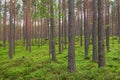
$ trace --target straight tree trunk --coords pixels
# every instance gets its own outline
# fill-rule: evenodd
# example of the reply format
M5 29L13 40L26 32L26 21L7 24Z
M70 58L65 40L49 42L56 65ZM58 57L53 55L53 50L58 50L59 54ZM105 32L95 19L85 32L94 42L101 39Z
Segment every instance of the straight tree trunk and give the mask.
M43 20L45 19L41 19L41 28L40 31L41 29L40 33L41 37L40 43L42 47L43 43Z
M7 33L6 28L6 0L5 0L4 9L4 29L3 27L4 31L3 38L4 50L6 47L6 38L7 40L6 34L7 36L6 31Z
M15 54L15 28L16 24L15 26L16 20L16 8L15 3L16 5L16 0L13 0L13 20L14 18L13 23L13 54Z
M120 45L120 0L118 0L118 41Z
M53 4L54 0L50 0L50 16L51 14L50 23L50 52L52 55L52 60L55 61L56 61L56 57L55 46L55 30L54 17L54 11Z
M111 12L112 16L111 14L112 24L112 43L114 46L114 14L115 16L114 10L114 6L112 4L112 11Z
M107 51L109 51L109 40L110 32L109 33L110 29L109 25L110 27L109 20L109 0L106 0L106 7L105 12L106 10L105 15L106 13L106 19L105 17L106 21L105 19L106 31L106 43Z
M60 16L61 12L61 0L59 0L59 53L63 52L62 51L61 38L61 14Z
M38 20L38 45L40 48L40 27L41 29L40 21L40 17Z
M68 32L68 70L69 72L73 72L76 71L75 57L75 45L74 32L75 34L74 29L74 24L75 26L74 21L74 0L69 0L68 3L68 7L69 5L68 9L69 13L68 16L69 24L68 29L69 27Z
M64 40L65 50L67 47L67 31L66 27L67 29L67 25L66 12L66 0L63 0L62 4L63 2L63 8L64 20L63 19L64 25Z
M31 52L31 36L30 38L31 34L31 20L30 16L31 18L30 13L31 9L30 11L31 7L31 1L26 0L25 2L26 6L25 10L26 8L25 12L26 10L25 15L26 15L25 18L26 16L25 20L26 18L25 22L26 20L25 24L26 22L25 27L26 25L25 29L26 37L25 35L26 41L26 50L30 52Z
M104 28L103 23L104 25L103 14L103 3L104 5L103 0L98 0L98 66L100 67L104 67L105 65L105 59L104 46Z
M26 44L26 2L25 0L23 7L24 7L24 11L23 22L23 37L24 47Z
M89 45L89 33L88 20L88 0L84 0L84 33L85 41L84 39L85 43L84 41L85 45L85 59L88 59L88 55Z
M97 62L98 61L97 54L97 0L93 0L93 22L92 35L92 40L93 48L92 61Z
M83 14L82 9L82 0L78 0L78 29L80 29L80 33L79 31L80 35L80 46L82 46L82 25L83 27L82 23L83 19L82 20L83 17L82 12Z
M81 38L80 39L80 44L82 47L83 43L83 36L82 38L83 34L83 11L82 4L82 0L81 2L81 21L80 34Z
M13 8L12 4L12 0L10 0L10 20L9 33L8 38L9 36L9 54L8 54L10 59L12 59L13 51L13 13L12 6Z
M28 40L28 0L26 0L25 3L26 8L24 9L26 9L25 12L26 10L25 15L26 15L25 18L26 16L25 20L26 24L25 25L25 32L26 44L26 51L30 50L29 49Z
M1 8L2 9L1 3L3 2L0 0L0 42L2 39L2 15L1 10L2 12Z
M28 27L27 25L28 33L28 51L31 52L31 24L32 26L31 22L31 18L32 20L31 15L31 0L28 0L28 18L27 16L28 21L27 19L28 23L27 21Z

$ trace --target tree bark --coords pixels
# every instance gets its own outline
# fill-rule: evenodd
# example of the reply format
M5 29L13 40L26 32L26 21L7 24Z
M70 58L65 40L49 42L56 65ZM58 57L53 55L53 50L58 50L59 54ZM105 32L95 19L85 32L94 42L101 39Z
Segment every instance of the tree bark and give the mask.
M98 54L97 49L97 0L93 0L93 22L92 35L92 40L93 48L92 61L97 62L97 58L98 60L97 56L97 52Z
M9 32L9 36L8 34L9 38L9 54L8 54L10 59L12 59L13 51L13 14L12 16L13 13L12 6L13 8L12 4L12 0L10 0L10 21Z
M104 28L103 23L104 25L103 14L103 3L104 5L103 0L98 0L98 67L104 67L105 65L105 59L104 46Z
M109 33L110 29L109 18L109 0L106 0L106 7L105 12L106 10L105 14L106 14L105 20L106 18L105 22L106 28L106 43L107 51L109 51L109 41L110 31Z
M84 0L84 35L85 41L84 39L85 43L84 41L85 45L85 59L88 59L88 55L89 45L89 33L88 20L88 0Z
M118 42L120 45L120 0L118 0Z
M74 21L74 0L70 0L68 1L69 9L68 7L69 12L68 16L69 24L68 29L69 27L68 32L68 71L70 72L74 72L76 70L75 57L75 45L74 32L74 24L75 26Z
M4 31L3 38L4 50L6 47L6 38L7 40L6 34L7 36L6 31L7 33L6 28L6 0L5 0L4 9L4 29L3 27Z
M59 53L63 52L62 51L61 38L61 14L60 16L61 12L61 0L59 0Z
M52 55L52 60L55 61L56 61L56 57L55 46L55 30L54 17L54 11L53 4L54 0L50 0L50 12L51 16L50 21L50 52Z
M0 42L2 39L2 15L1 10L2 12L2 6L1 5L2 1L0 0Z

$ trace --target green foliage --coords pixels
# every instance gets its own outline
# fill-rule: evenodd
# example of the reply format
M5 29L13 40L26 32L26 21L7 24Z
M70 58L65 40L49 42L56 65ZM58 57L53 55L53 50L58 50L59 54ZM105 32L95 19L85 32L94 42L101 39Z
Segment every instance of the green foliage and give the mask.
M14 58L11 60L10 61L7 54L8 52L8 50L4 50L3 47L0 47L0 80L120 80L120 61L118 57L118 46L117 42L118 42L116 38L114 40L114 44L112 44L112 38L109 39L111 39L110 42L112 47L109 48L112 49L108 52L106 52L106 67L104 68L99 69L97 63L93 63L91 60L92 56L92 45L90 45L90 50L89 48L90 55L89 53L90 60L85 60L84 57L84 46L82 47L80 47L79 42L79 37L76 37L76 57L76 61L77 71L74 73L68 73L67 68L67 55L68 53L66 48L63 52L64 53L58 54L57 55L57 61L55 62L51 61L49 57L48 50L49 49L48 44L44 44L44 45L40 47L36 46L32 46L32 52L29 52L31 53L25 51L25 47L23 47L23 42L21 41L17 41L16 52L16 54L14 54ZM56 51L58 51L58 45L56 45Z
M36 9L36 11L34 13L33 17L35 18L39 18L39 17L43 18L47 18L45 17L49 18L53 17L57 19L59 19L59 16L63 17L64 16L63 13L59 14L58 15L59 6L56 5L56 2L52 2L52 3L50 1L48 0L37 0L32 2L35 2L33 4ZM53 6L54 13L52 14L50 14L50 5L52 4Z

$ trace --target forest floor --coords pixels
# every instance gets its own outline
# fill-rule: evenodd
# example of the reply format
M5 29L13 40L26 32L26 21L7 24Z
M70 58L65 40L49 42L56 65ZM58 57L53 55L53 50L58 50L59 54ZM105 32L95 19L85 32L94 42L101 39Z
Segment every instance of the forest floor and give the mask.
M68 73L67 68L67 61L68 63L67 57L68 53L66 48L63 52L64 53L58 54L58 44L56 44L57 61L54 62L50 60L48 52L49 46L48 48L48 44L44 44L44 45L39 47L37 46L32 46L32 51L30 52L25 51L25 47L24 47L20 44L22 43L21 41L17 42L16 50L16 54L14 54L13 58L11 61L8 57L8 49L4 50L2 46L0 46L0 80L120 80L120 59L119 59L117 39L115 37L113 45L112 40L110 40L110 50L108 53L105 49L106 59L106 67L104 68L100 68L99 70L97 63L93 63L92 60L92 45L90 45L89 54L90 59L89 60L85 60L84 57L84 47L79 46L79 42L77 38L76 41L76 65L77 69L75 73Z

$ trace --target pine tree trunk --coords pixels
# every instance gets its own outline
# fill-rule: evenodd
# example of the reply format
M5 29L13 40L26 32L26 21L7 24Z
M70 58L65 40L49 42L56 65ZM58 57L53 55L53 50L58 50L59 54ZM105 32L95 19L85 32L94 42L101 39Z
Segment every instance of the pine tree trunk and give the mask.
M54 13L53 2L55 1L51 0L50 1L50 12L51 16L50 21L50 52L52 55L52 60L55 61L56 61L56 57L55 46L55 30L54 17Z
M61 0L59 0L59 53L63 52L62 51L61 40L61 15L60 17L61 11Z
M109 34L110 29L109 18L109 0L106 0L106 11L105 9L106 13L105 12L106 16L106 20L105 22L106 28L106 43L107 51L109 51L109 40L110 32Z
M1 5L2 1L0 0L0 42L2 39L2 16L1 18L2 15L1 13L2 9L1 11L2 7Z
M104 67L105 65L105 59L104 46L104 26L102 25L104 24L103 20L104 22L103 17L103 3L104 5L103 0L98 0L98 66L100 67Z
M7 31L6 28L6 0L5 0L4 9L4 29L3 27L4 31L3 38L4 50L6 47L6 41L7 39L6 34L7 36L6 31Z
M74 29L74 24L75 26L74 21L74 0L70 0L68 1L69 9L68 7L69 12L68 16L69 24L68 29L69 27L68 32L68 71L70 72L74 72L76 70L75 57L75 45L74 32L75 34Z
M120 45L120 0L118 0L118 41Z
M15 54L15 27L16 25L15 26L16 18L16 8L15 3L16 5L16 0L14 0L13 7L13 54Z
M97 55L97 0L93 0L93 24L92 33L92 37L93 51L92 60L95 62L97 62L97 58L98 60Z
M8 34L9 38L9 54L8 54L10 59L12 59L13 51L13 14L12 16L13 13L12 6L13 8L12 4L12 0L10 0L10 21L9 32L9 36Z
M85 45L85 59L88 59L88 55L89 45L89 33L88 20L88 1L86 0L84 0L84 33L85 41L84 39L85 43L84 41Z

